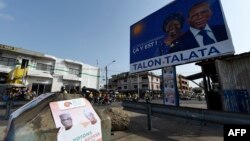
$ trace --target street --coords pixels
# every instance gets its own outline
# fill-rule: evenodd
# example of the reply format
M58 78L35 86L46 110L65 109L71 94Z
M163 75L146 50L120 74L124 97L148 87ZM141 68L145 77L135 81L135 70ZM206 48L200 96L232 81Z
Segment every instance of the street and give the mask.
M207 109L206 101L205 100L201 100L201 101L194 99L190 99L192 100L180 100L179 103L180 103L180 107L187 107L194 108ZM162 104L163 104L163 100L161 99L157 99L156 101L154 98L151 102L151 103ZM145 101L144 99L140 99L139 102L145 102Z

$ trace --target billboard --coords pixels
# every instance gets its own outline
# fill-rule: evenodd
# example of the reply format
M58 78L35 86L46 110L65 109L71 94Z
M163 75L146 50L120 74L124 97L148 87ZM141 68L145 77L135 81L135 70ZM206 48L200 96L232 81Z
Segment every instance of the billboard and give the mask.
M168 66L177 65L220 56L234 53L234 49L229 31L219 0L176 0L134 24L130 28L130 73L152 70Z

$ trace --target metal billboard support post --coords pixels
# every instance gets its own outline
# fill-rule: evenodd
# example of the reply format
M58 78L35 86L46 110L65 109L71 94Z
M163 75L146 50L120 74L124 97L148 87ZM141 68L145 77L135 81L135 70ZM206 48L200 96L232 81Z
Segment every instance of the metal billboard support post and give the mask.
M138 79L137 77L138 84L137 88L138 86L138 91L137 89L138 93L138 101L140 97L139 91L140 93L139 86L140 86L139 83L139 72L138 75Z
M151 131L152 124L151 119L151 105L149 99L145 99L148 101L146 101L147 105L147 118L148 130Z

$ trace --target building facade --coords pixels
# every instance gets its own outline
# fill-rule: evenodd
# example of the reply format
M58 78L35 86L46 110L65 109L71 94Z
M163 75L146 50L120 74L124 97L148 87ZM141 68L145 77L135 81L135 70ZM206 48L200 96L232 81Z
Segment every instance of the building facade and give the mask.
M183 76L178 74L176 77L177 81L177 86L179 94L191 94L192 92L191 88L189 86L189 81L183 77Z
M161 89L160 88L160 76L153 74L155 73L149 72L145 72L134 74L130 74L129 72L125 72L115 75L114 74L110 80L109 78L109 83L108 88L110 89L117 90L121 92L137 92L138 94L138 90L140 95L145 93L147 91L154 93L160 93Z
M47 92L51 92L60 91L63 85L69 93L73 89L81 90L83 86L97 89L99 88L99 84L100 68L96 67L73 60L57 58L53 56L41 53L14 47L0 44L0 84L3 84L7 82L7 77L9 72L14 69L18 66L24 66L28 68L27 74L25 74L23 84L34 91L39 94Z

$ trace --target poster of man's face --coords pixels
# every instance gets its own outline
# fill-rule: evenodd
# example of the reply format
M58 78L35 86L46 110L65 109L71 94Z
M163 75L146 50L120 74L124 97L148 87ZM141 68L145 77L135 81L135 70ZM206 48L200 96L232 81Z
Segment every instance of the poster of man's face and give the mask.
M63 113L59 115L61 122L61 123L65 128L66 130L70 129L73 125L72 118L70 114L68 113Z
M59 130L57 134L57 140L59 141L72 140L95 140L102 141L101 122L100 118L99 117L88 100L84 98L75 98L77 99L64 100L60 101L50 102L50 106L55 124L58 129L59 127Z

